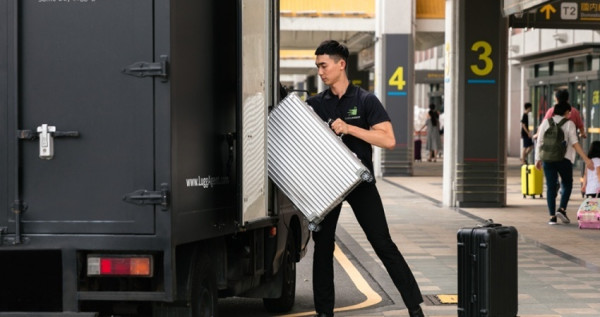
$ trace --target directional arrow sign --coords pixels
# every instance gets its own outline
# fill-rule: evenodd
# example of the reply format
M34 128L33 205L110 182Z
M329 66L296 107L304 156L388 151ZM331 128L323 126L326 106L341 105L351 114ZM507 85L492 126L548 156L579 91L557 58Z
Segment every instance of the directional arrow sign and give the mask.
M548 5L543 6L540 10L541 13L545 13L545 16L546 20L550 20L552 14L556 12L556 9L550 4L546 4Z
M564 0L562 1L555 1L544 5L538 9L525 12L518 17L514 15L509 16L509 26L516 28L539 28L572 29L589 29L594 30L600 28L600 1L596 0Z

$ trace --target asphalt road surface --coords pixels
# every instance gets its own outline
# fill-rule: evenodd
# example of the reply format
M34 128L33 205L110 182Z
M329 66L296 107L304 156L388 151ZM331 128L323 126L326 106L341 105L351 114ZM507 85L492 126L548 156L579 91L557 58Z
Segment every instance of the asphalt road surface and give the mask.
M368 309L380 308L393 303L382 289L378 282L373 279L372 275L362 267L355 257L341 242L336 250L334 265L336 293L336 311L336 316ZM296 298L293 310L288 313L279 316L293 317L298 316L311 316L315 315L312 294L312 259L313 247L311 242L308 247L308 251L305 257L297 264L296 293ZM257 317L274 315L265 311L261 299L233 298L219 299L219 313L221 317L237 317L250 316Z

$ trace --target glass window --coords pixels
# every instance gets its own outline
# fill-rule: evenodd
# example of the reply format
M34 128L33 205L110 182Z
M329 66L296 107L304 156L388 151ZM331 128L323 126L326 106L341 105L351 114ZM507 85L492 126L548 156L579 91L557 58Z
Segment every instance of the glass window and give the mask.
M592 57L591 66L591 70L597 71L600 70L600 57L598 56L594 56Z
M549 76L550 74L550 69L549 64L539 64L535 66L537 70L536 73L536 77L540 77Z
M527 67L526 68L526 74L527 78L534 78L535 76L535 66L529 66Z
M573 62L572 72L579 72L586 71L588 70L587 65L587 56L582 56L580 57L572 58Z
M569 72L569 69L568 60L564 59L566 60L561 60L555 61L553 67L553 71L552 75L556 75L565 74Z

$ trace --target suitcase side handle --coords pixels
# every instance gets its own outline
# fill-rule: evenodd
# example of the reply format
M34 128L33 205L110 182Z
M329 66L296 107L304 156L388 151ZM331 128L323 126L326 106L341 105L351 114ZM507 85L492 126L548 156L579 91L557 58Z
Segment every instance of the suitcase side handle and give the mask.
M491 228L498 227L502 226L502 224L496 223L494 223L493 219L486 219L483 224L479 224L476 226L483 228Z

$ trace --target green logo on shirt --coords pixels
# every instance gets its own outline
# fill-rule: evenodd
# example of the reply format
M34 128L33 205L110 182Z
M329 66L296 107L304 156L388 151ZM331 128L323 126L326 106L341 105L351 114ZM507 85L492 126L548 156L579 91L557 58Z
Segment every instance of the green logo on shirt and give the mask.
M352 107L354 108L349 109L347 115L350 116L356 116L358 112L357 106Z

